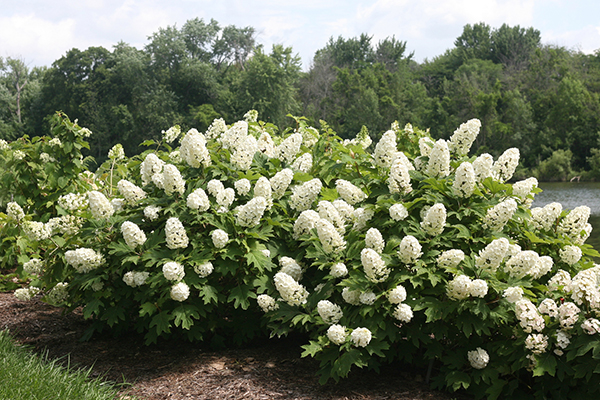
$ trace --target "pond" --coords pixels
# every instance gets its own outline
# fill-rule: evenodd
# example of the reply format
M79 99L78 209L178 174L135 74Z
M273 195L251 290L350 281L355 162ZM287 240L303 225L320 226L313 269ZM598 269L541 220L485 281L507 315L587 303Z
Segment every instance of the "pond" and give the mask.
M544 191L536 195L532 207L542 207L547 204L554 202L562 203L563 210L571 210L579 206L585 205L591 208L591 215L589 221L593 228L592 232L586 243L591 244L596 250L600 250L600 182L559 182L545 183L543 182L538 185Z

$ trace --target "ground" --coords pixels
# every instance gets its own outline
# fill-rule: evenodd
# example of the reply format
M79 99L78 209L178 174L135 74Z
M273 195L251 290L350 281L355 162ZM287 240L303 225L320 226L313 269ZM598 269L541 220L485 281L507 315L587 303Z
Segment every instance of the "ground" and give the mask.
M431 390L423 380L424 372L394 364L386 366L378 373L360 370L352 371L349 378L339 383L319 384L316 374L318 364L314 359L300 357L300 342L293 338L264 340L242 348L216 351L199 344L172 341L146 347L141 337L133 334L116 338L110 335L97 335L87 342L78 341L89 324L78 311L64 315L60 310L38 300L23 302L16 299L11 292L0 293L0 330L8 329L18 342L29 345L36 351L86 369L92 368L91 374L113 382L122 383L121 400L132 398L148 400L179 399L360 399L368 400L391 399L434 399L447 400L461 397Z

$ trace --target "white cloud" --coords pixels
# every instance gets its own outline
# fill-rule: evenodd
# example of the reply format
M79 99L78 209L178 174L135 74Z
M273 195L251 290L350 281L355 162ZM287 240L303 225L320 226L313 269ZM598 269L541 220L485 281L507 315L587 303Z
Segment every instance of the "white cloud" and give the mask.
M551 31L547 32L542 32L542 42L566 47L572 50L577 50L587 54L591 54L600 49L600 26L595 26L589 25L577 30L572 30L564 32L555 32Z

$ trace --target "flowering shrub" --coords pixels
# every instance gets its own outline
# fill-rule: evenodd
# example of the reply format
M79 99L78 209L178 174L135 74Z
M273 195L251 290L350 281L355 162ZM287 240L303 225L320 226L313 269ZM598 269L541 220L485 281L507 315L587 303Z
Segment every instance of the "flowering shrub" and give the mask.
M178 332L193 340L215 340L225 333L243 341L260 332L259 314L273 335L284 335L296 329L311 337L302 354L320 359L322 381L343 379L353 367L373 368L396 359L430 368L432 384L454 390L466 389L478 397L496 398L521 394L542 398L547 395L583 397L599 391L597 360L600 356L600 269L589 257L600 255L584 242L590 232L588 207L565 211L557 204L531 209L532 199L539 190L535 178L509 184L520 157L517 149L509 149L495 161L490 154L467 155L481 125L477 119L461 125L448 141L430 139L428 132L394 123L374 147L364 130L353 140L342 140L324 124L321 133L298 118L296 129L277 135L273 126L252 119L228 125L217 119L204 134L193 129L183 134L178 126L165 131L162 143L145 142L151 149L129 160L115 147L93 179L100 184L69 188L55 201L63 222L38 225L18 204L7 207L7 219L36 250L22 260L26 273L34 276L31 286L14 293L24 300L41 292L49 302L70 307L83 306L84 317L95 319L94 329L135 329L146 334L147 343Z

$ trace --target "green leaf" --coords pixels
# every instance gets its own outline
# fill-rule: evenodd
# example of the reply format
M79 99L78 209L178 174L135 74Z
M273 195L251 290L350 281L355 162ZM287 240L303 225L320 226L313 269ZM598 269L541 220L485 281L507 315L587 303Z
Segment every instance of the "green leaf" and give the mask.
M189 330L194 324L193 319L199 319L199 316L197 307L190 305L181 304L180 306L173 310L172 314L175 317L174 322L176 326L180 326L184 329Z
M446 380L449 385L451 385L453 390L456 391L462 388L466 389L470 386L471 380L470 375L465 372L459 371L452 371L446 376Z
M302 358L309 356L314 357L322 350L322 346L316 341L311 340L308 345L305 345L301 346L304 350L301 355Z
M170 316L168 311L163 311L158 314L154 316L150 322L149 328L156 327L156 335L159 336L163 333L169 333L171 324L170 323L171 316Z
M143 303L140 307L139 314L140 317L143 317L147 315L150 316L154 314L158 309L158 308L155 304L150 302L145 302L147 303Z
M546 373L552 376L555 376L557 362L555 357L550 353L545 353L538 357L537 358L537 362L535 367L533 371L533 376L542 376Z
M104 305L102 301L100 299L94 298L85 305L83 309L83 315L85 319L91 318L90 317L95 314L98 315L100 308Z
M227 300L229 302L234 302L234 308L238 308L240 307L244 310L248 309L250 305L249 298L256 298L256 293L252 292L250 286L242 284L233 288Z
M218 304L218 293L217 289L212 286L208 285L201 287L199 294L202 299L203 299L205 305L212 303L217 304Z

